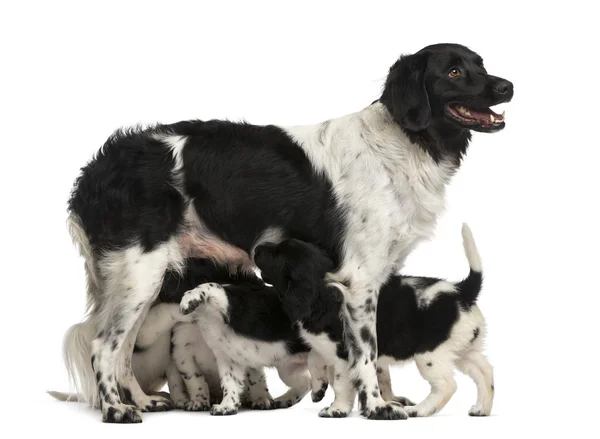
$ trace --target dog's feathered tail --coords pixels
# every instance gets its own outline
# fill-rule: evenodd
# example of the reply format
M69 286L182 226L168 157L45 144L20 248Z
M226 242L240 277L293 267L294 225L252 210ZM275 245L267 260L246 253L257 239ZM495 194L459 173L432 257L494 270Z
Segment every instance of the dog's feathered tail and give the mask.
M79 402L81 399L81 395L80 395L73 393L67 393L55 391L47 391L48 394L56 399L60 401L67 402Z
M71 326L65 334L63 344L63 354L64 360L70 380L77 390L77 394L66 394L59 392L49 392L50 395L60 400L85 402L94 407L99 407L98 391L91 362L91 343L97 333L102 299L101 293L100 282L96 269L94 255L87 236L77 215L70 213L67 222L70 234L81 255L84 259L87 285L87 318L82 322Z
M481 259L471 231L465 222L462 227L463 247L470 267L470 271L468 277L456 284L456 286L461 298L461 305L466 309L472 307L476 302L482 286L483 279Z
M96 326L89 318L83 322L71 326L67 331L64 338L63 347L63 354L64 360L70 380L77 391L77 394L72 394L50 391L49 394L59 400L64 401L71 401L84 402L93 407L99 407L97 387L91 362L91 343L96 333Z

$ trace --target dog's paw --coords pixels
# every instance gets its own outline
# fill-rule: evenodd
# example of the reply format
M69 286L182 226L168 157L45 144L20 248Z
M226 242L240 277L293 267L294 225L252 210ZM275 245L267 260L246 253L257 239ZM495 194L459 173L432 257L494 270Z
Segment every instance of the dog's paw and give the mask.
M188 411L198 412L199 411L209 411L211 408L207 401L203 401L192 400L188 401L184 404L183 410Z
M175 406L171 400L161 396L150 396L148 401L142 409L142 412L161 412L174 410Z
M319 417L326 418L344 418L348 416L349 412L347 411L330 406L330 407L323 408L319 413Z
M219 404L215 405L213 405L210 410L210 414L214 416L225 416L234 415L238 413L238 409L236 407L232 406L226 406Z
M115 405L110 405L102 408L102 421L105 423L119 423L123 424L132 423L141 423L142 421L141 413L135 406L122 404L117 404Z
M408 414L401 405L395 402L389 402L384 404L380 405L368 410L363 411L362 415L369 419L376 420L403 420L408 419L409 415Z
M181 314L186 315L190 314L196 310L200 305L204 303L205 299L205 292L199 289L200 288L195 288L184 293L184 294L180 303L180 310Z
M393 400L392 401L397 403L403 406L403 407L410 406L415 406L416 404L409 399L405 397L399 396L394 396Z
M289 399L285 400L275 400L275 408L279 409L292 407L295 403L293 400Z
M313 402L320 402L324 397L328 388L328 382L324 382L319 390L311 392L311 398Z
M432 415L436 413L436 411L437 411L435 407L431 409L427 410L421 407L420 408L418 404L414 406L406 406L405 408L410 418L411 417L427 417Z
M181 410L185 410L185 407L188 402L190 402L189 400L183 399L175 399L173 402L176 409Z
M277 408L276 405L275 401L273 399L265 398L260 398L258 399L250 402L249 407L253 410L272 410Z
M469 416L476 417L485 417L490 415L489 411L484 410L482 406L474 405L469 411Z

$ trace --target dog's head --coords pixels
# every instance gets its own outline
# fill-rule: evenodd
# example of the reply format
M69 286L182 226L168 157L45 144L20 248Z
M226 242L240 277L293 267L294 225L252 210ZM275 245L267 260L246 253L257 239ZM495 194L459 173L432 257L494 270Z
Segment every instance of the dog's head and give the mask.
M324 277L326 273L332 270L334 266L333 262L323 251L311 244L295 239L287 239L278 244L268 243L260 245L255 249L254 258L255 263L261 271L261 276L264 281L274 286L279 293L285 311L293 321L303 320L311 315L312 306L316 297L325 288Z
M385 105L396 121L404 130L414 133L425 131L432 128L447 135L453 131L466 131L471 130L490 133L499 131L505 127L504 114L498 114L489 107L510 101L513 96L513 84L505 79L487 73L480 55L459 44L437 44L424 48L415 54L402 56L390 69L380 101Z

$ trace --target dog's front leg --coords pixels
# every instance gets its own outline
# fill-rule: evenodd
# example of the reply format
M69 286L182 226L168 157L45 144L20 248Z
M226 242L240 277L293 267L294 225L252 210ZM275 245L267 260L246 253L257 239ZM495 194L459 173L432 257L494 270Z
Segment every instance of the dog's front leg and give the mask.
M342 316L344 324L344 338L348 350L349 364L349 377L358 394L359 406L362 415L370 419L383 419L387 420L408 419L408 413L397 403L384 401L379 390L376 368L377 349L376 326L376 315L378 295L378 287L364 282L353 282L351 279L349 292L346 296L342 312Z

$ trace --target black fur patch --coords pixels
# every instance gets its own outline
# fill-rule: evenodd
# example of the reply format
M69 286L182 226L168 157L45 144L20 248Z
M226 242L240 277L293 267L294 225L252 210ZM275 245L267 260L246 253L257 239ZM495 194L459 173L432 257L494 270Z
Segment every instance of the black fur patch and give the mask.
M470 341L471 344L475 342L475 341L478 337L480 333L480 328L475 328L473 331L473 336L471 340Z

